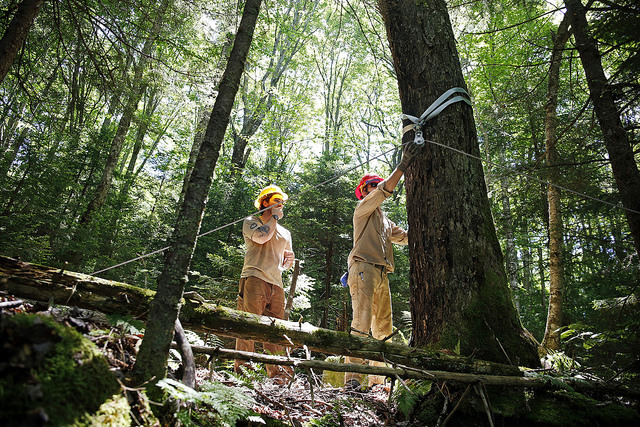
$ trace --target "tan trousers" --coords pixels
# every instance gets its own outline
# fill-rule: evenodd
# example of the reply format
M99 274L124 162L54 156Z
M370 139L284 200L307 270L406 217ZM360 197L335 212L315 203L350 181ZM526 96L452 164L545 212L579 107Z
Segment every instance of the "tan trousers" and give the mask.
M282 319L284 315L285 301L285 297L284 290L275 284L271 284L257 277L250 276L245 278L240 278L237 309L247 312ZM271 378L277 377L285 379L293 373L292 369L288 369L275 365L266 365L267 374ZM254 352L254 341L250 340L236 339L236 350ZM271 354L284 354L284 347L282 346L265 342L263 345L264 350ZM235 364L235 372L239 372L239 366L247 363L236 359Z
M353 311L352 332L357 335L368 335L370 330L374 338L382 339L392 334L392 313L391 296L386 268L363 262L353 262L349 270L348 282L350 290ZM347 372L345 376L345 383L353 378L362 384L363 374ZM369 375L369 386L383 383L385 377ZM352 357L345 357L345 363L352 363L367 364L364 359ZM384 366L383 362L369 361L369 365Z

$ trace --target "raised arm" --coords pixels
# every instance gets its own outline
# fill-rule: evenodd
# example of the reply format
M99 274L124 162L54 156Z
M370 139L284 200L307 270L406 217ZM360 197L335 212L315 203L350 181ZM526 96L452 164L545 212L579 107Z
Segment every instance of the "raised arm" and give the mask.
M410 164L421 149L422 145L418 145L412 141L406 144L406 148L403 153L402 158L400 162L391 174L386 180L385 184L385 188L388 192L392 192L394 190L409 164Z

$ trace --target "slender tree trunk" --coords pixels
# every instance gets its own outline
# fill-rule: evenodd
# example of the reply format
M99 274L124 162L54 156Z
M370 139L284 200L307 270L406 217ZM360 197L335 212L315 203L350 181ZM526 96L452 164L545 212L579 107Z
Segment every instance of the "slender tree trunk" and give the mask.
M191 148L186 171L183 180L183 184L178 205L178 206L182 206L184 199L186 190L188 189L188 184L197 159L198 154L204 138L208 123L211 116L207 111L202 111L198 113L200 118L199 119L194 132L194 141Z
M626 208L625 212L638 257L640 255L640 174L628 136L622 124L618 110L616 106L611 88L603 70L601 59L595 40L590 34L584 8L580 0L565 0L572 31L585 73L595 112L601 127L613 173L619 191L622 204Z
M503 175L500 179L503 214L503 218L505 230L505 238L506 242L505 249L505 263L509 286L511 290L514 303L516 310L520 313L520 308L518 292L518 287L517 264L518 264L514 233L513 217L511 212L510 201L508 190L508 179L507 175Z
M274 92L293 58L306 43L308 39L304 33L308 28L318 3L317 0L311 4L306 1L294 0L287 2L287 7L280 19L284 24L276 25L274 43L269 63L264 74L258 83L263 93L260 97L252 96L259 100L254 103L247 94L250 90L249 78L245 78L241 88L243 109L241 129L237 132L232 126L233 146L231 175L232 179L239 177L246 164L251 148L246 149L250 139L256 133L273 104Z
M153 384L165 376L167 361L175 323L178 316L188 270L195 245L218 157L242 74L260 9L261 0L247 0L226 68L219 86L219 90L197 159L190 177L169 244L169 248L165 253L163 270L158 280L157 293L151 304L145 335L134 368L134 375L139 384L149 381ZM148 389L155 395L157 390L150 385Z
M144 113L138 122L138 126L135 139L124 178L124 183L120 192L120 197L126 197L135 178L135 167L146 136L151 118L158 106L159 100L156 96L157 92L157 88L152 88L145 102Z
M28 128L26 127L21 130L19 135L14 138L12 143L8 146L5 152L0 157L0 177L8 176L11 166L15 160L17 156L19 150L26 138L28 132Z
M159 7L152 27L142 49L138 63L135 68L131 92L127 99L124 110L114 137L112 141L110 149L100 182L92 199L89 203L79 222L81 227L85 227L92 222L93 217L97 211L101 209L105 202L113 180L115 171L125 139L129 130L133 116L146 89L146 84L143 79L143 76L153 47L157 38L160 34L165 13L172 0L164 0Z
M409 227L411 309L413 318L413 345L452 349L459 347L462 354L475 356L488 360L531 366L540 365L535 346L526 335L512 301L500 248L492 218L481 162L427 142L422 152L407 170L405 181ZM418 117L438 97L452 87L465 87L455 42L445 2L441 0L378 0L385 25L397 76L403 112ZM471 108L462 102L450 106L424 127L426 138L479 157L479 147ZM406 132L403 142L411 141L415 132Z
M321 323L321 328L328 328L329 320L329 310L331 294L331 284L333 281L332 273L333 265L332 261L334 256L333 251L334 243L332 239L328 243L327 249L325 255L325 290L323 312Z
M546 286L545 271L544 254L543 250L540 245L538 248L538 267L540 286L540 292L541 298L540 300L542 309L547 307L546 300Z
M563 311L564 282L563 259L563 228L560 189L555 185L559 183L556 166L558 162L557 139L556 133L557 125L557 117L556 113L559 84L560 67L564 49L570 35L568 28L568 18L565 16L558 29L557 33L554 37L554 43L551 57L548 84L547 102L545 106L546 115L545 120L545 130L546 160L548 172L549 240L549 261L550 291L548 311L545 334L542 343L543 348L551 350L560 350L560 329L562 325Z
M2 39L0 39L0 83L4 80L18 52L22 47L30 29L44 1L45 0L24 0L18 5L16 13L6 29Z
M80 225L85 227L92 222L94 214L101 209L107 198L114 176L115 171L126 136L129 130L132 118L142 97L142 93L144 89L139 83L135 83L135 86L128 100L114 136L100 182L93 196L80 220ZM139 66L136 70L135 77L135 81L138 82L142 79L143 67Z

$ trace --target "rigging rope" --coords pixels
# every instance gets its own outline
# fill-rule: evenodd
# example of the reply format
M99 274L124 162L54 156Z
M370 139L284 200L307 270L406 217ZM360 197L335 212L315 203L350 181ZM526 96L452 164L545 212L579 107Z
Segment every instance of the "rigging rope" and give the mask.
M411 130L415 131L414 140L416 144L421 145L426 142L459 153L488 164L520 175L524 177L577 195L595 201L620 209L639 214L640 212L572 190L566 187L551 183L533 176L482 158L438 142L424 139L422 129L425 123L436 116L448 106L457 102L464 102L471 106L471 102L464 96L457 95L448 100L449 96L459 93L469 96L463 88L454 87L444 93L426 109L420 117L403 114L402 118L413 122L402 129L402 135ZM396 146L382 153L341 172L315 186L311 186L289 199L294 199L315 188L321 187L362 166L396 149ZM91 273L92 276L165 251L170 247L165 247L109 267ZM247 217L243 217L198 235L196 239L243 221ZM253 215L261 213L270 208L266 208L253 213Z
M310 186L296 195L292 195L288 200L293 200L314 189L323 186L360 167L387 154L396 149L395 145L394 147L377 155L354 166L345 170L326 180L314 186ZM94 272L90 274L92 276L127 264L165 251L169 249L169 245L165 247L123 262ZM246 216L243 217L198 235L195 237L199 238L220 230L232 225L236 224L244 220ZM255 215L263 212L270 208L266 208L255 212L251 215Z
M633 213L640 214L640 212L576 191L560 185L551 183L526 173L514 170L506 166L482 158L444 144L429 140L424 141L435 145L486 163L490 165L524 177L546 185L558 188L582 197L588 199L608 205L612 207L628 211ZM324 181L319 184L308 188L295 195L290 197L291 200L301 196L312 189L323 186L360 167L394 150L394 147L370 159L360 163ZM165 247L109 267L91 273L92 276L130 263L166 251L170 246ZM198 235L197 238L202 237L243 221L247 216L238 219ZM254 212L253 215L261 213L268 208Z

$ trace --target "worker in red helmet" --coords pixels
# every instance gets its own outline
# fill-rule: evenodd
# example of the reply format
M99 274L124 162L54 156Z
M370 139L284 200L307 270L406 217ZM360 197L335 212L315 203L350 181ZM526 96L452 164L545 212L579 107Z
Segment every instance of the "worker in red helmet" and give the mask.
M283 216L283 204L289 197L277 186L271 185L262 189L254 203L255 207L260 210L259 214L246 217L243 223L243 233L246 249L243 268L240 280L237 306L238 310L283 319L285 304L285 296L283 288L282 273L294 264L294 253L292 249L291 233L279 223ZM289 367L285 368L274 365L266 365L267 375L283 382L292 376L293 370ZM254 341L250 340L236 339L236 350L254 352ZM271 354L281 354L284 350L282 346L264 342L262 347ZM238 372L242 362L236 359L234 371Z
M370 334L377 339L382 339L392 334L392 318L391 295L387 274L394 272L393 244L408 245L408 232L390 221L381 209L381 205L392 193L403 174L420 149L414 142L410 142L405 149L400 163L386 180L375 174L365 174L355 190L356 197L360 200L355 209L353 219L353 229L354 235L353 248L348 257L348 273L347 282L351 293L353 316L351 327L352 334L365 336ZM361 386L363 374L348 372L344 375L346 388L355 389ZM369 375L368 386L383 383L384 377ZM346 357L345 363L353 363L366 364L365 360L353 357ZM371 361L372 366L383 364Z

